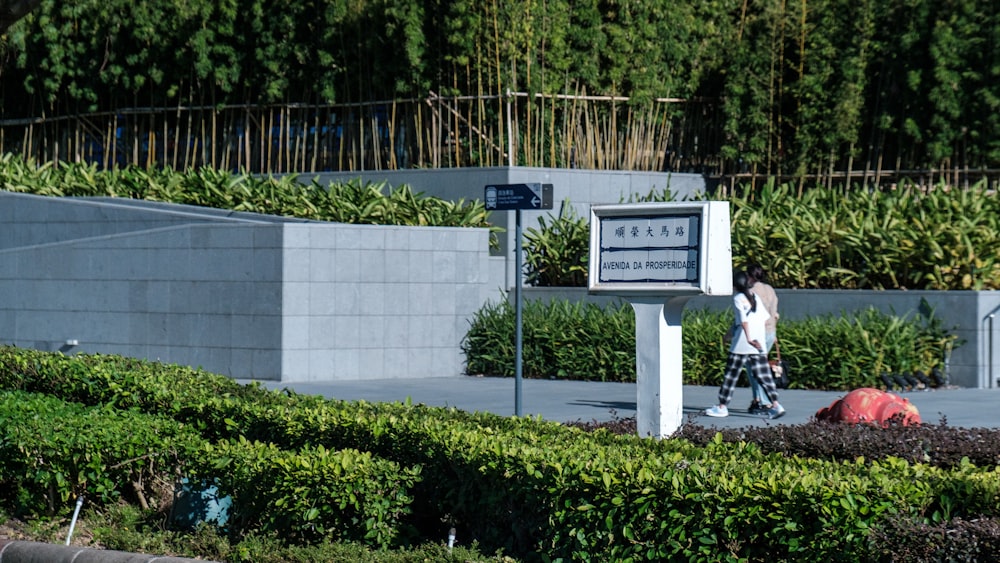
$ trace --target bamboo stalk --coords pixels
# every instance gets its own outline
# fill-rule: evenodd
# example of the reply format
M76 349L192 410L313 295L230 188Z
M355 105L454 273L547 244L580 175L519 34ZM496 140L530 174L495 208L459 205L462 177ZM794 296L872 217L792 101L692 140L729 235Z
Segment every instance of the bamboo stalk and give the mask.
M549 159L550 161L549 166L555 168L557 163L556 156L556 137L555 132L556 112L555 99L551 99L550 111L551 113L550 119L549 142Z
M262 132L262 136L266 138L266 160L260 173L273 173L274 169L273 164L273 160L276 156L273 154L274 148L274 143L272 137L274 130L274 109L272 106L268 112L267 129Z
M381 153L382 149L381 144L381 136L379 133L379 128L376 113L372 112L370 116L372 124L372 142L373 164L372 168L375 170L381 170Z
M488 166L492 156L492 151L487 152L483 145L483 134L477 135L478 166ZM475 116L479 119L476 123L476 127L479 131L483 131L485 127L483 118L484 110L483 99L481 97L474 102L477 111ZM481 96L483 91L482 68L482 63L481 50L477 48L477 64L476 66L478 74L477 85L477 95ZM470 104L469 114L469 122L473 123L472 114L473 104ZM477 165L476 163L472 163L473 167Z
M211 131L211 135L209 143L209 152L210 166L213 168L218 168L217 155L217 110L213 109L210 113Z
M233 170L230 166L230 159L233 153L233 144L232 139L236 139L233 135L234 128L233 125L233 114L227 111L222 114L222 136L225 141L223 144L220 165L222 170Z
M277 115L276 120L276 131L274 132L277 136L276 148L274 150L273 159L270 167L267 173L281 173L284 168L286 158L287 146L287 139L285 126L288 124L285 118L285 109L282 105L276 108ZM271 128L275 128L274 123Z
M139 143L140 135L136 118L130 121L132 154L131 161L133 163L139 162Z
M321 148L319 130L320 132L320 111L314 112L313 135L313 149L310 162L309 171L312 172L316 172L317 168L318 156L323 147Z
M277 110L278 118L278 124L277 129L278 141L274 168L271 172L278 173L284 173L290 168L291 154L291 134L288 116L290 109L286 106L279 106Z
M617 147L617 110L616 101L612 100L612 105L610 118L611 120L609 132L610 148L611 150L609 160L610 161L615 158ZM611 167L606 164L607 169Z
M187 128L185 136L185 141L184 160L182 165L185 170L189 169L193 167L194 152L196 144L194 134L194 111L188 111Z
M287 172L304 171L304 165L303 155L306 149L304 141L308 125L308 121L304 113L300 108L293 111L297 114L295 116L296 130L294 136L294 141L290 140L291 152L290 166ZM291 128L291 119L289 126ZM292 113L293 109L288 112Z
M43 138L44 154L46 155L46 159L55 163L59 163L59 147L60 143L59 138L59 133L60 129L59 124L53 124L43 128L46 132Z
M636 149L635 145L631 136L627 134L622 140L622 153L621 160L618 165L626 169L630 169L634 168L636 157L635 153ZM634 119L634 115L632 107L628 106L626 113L626 130L631 132L635 126ZM617 130L614 132L616 137L619 136Z
M79 120L74 120L71 135L68 139L68 152L71 156L72 162L78 163L83 162L82 153L83 149L83 145L81 141L81 124ZM0 135L0 152L2 152L2 135Z
M454 167L462 166L461 145L459 136L460 128L459 120L461 116L460 112L456 109L450 112L452 124L449 133L448 141L454 149L450 151L454 156L454 161L450 164ZM453 76L453 85L456 90L458 89L457 76ZM450 107L450 104L444 103Z
M853 168L853 155L855 147L855 143L851 141L848 155L848 159L846 168L847 178L847 183L849 189L851 185L851 175Z
M336 157L337 163L337 167L340 171L344 169L344 138L345 130L343 126L344 122L343 114L338 114L336 123L334 123L335 128L334 131L339 130L339 134L337 137L337 152Z
M432 137L431 141L432 151L432 165L436 168L440 168L442 160L441 158L442 146L442 132L443 126L440 112L440 108L432 107L433 112L431 116L432 120L431 133Z
M397 108L397 104L393 101L390 114L390 121L388 131L389 138L388 139L389 146L388 157L388 167L390 170L394 170L398 169L395 147L396 143L396 130Z
M294 121L298 124L297 131L294 135L294 140L289 138L290 152L290 163L287 172L293 172L299 170L303 170L304 164L301 160L301 154L305 149L303 141L307 123L299 110ZM289 119L289 128L291 127L291 119ZM293 110L289 109L289 115ZM291 135L291 128L288 133Z
M364 114L363 116L363 109L359 114L357 121L359 128L359 134L357 138L357 143L360 150L359 160L360 168L363 171L366 167L366 142L365 140L366 136Z
M425 158L425 152L424 139L422 133L425 129L423 125L424 120L422 104L416 107L416 112L414 117L415 125L414 135L417 147L417 158L418 162L423 163Z
M180 131L181 113L181 107L178 105L175 113L173 147L171 151L171 162L170 167L175 170L177 169L178 160L177 162L178 148L181 143Z
M510 132L509 133L510 160L512 167L521 164L521 156L522 152L521 147L523 141L520 129L521 120L516 118L520 113L518 107L518 99L516 96L512 98L513 108L508 110ZM527 163L522 164L527 166Z
M109 132L109 140L110 147L107 153L109 156L108 168L112 169L116 167L117 157L117 150L118 146L115 140L118 127L118 116L115 115L111 123L112 126Z
M510 119L509 111L505 112L505 108L509 110L509 97L504 97L505 87L500 79L501 61L498 16L499 9L497 0L493 0L492 5L493 52L494 58L494 66L497 78L496 87L496 92L498 99L502 100L499 105L497 113L497 129L499 136L499 141L498 146L503 147L508 147L507 153L503 154L503 160L509 162L510 158L509 139L509 132L506 126ZM509 87L506 89L509 94Z
M208 150L206 146L206 119L203 111L199 113L199 138L200 154L195 152L197 161L196 167L202 167L206 166L206 150Z

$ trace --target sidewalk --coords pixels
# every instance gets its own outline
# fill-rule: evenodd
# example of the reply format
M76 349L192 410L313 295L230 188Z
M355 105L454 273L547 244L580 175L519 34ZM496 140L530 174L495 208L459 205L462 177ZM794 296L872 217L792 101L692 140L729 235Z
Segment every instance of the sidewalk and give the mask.
M412 402L510 416L515 415L515 380L511 378L461 376L444 378L400 379L298 383L262 382L265 387L273 389L288 388L298 393L319 395L344 400L365 400L371 402L403 402L409 398ZM636 385L632 383L616 383L523 379L521 393L522 416L537 416L557 422L602 422L636 416ZM748 387L737 388L730 406L730 417L713 418L702 415L704 409L716 403L718 387L683 386L684 424L692 423L714 428L799 424L807 422L821 408L826 407L846 393L837 391L782 390L779 399L788 412L782 419L770 420L745 412L751 397ZM896 393L916 406L924 423L939 424L945 419L947 426L973 428L1000 428L1000 389L942 389Z

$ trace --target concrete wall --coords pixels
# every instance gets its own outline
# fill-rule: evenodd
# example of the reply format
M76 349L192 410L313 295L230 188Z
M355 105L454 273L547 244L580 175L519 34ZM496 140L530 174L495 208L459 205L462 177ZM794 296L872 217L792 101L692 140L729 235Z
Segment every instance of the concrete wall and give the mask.
M194 207L108 198L51 198L0 191L0 342L37 349L113 353L195 366L239 378L294 381L459 375L465 368L459 345L473 316L485 302L505 298L514 284L512 248L490 257L487 232L481 229L357 226L238 213ZM950 373L953 383L967 387L1000 388L1000 292L847 291L778 290L785 319L860 309L870 305L901 315L916 312L925 297L940 319L966 342L951 356ZM687 195L704 188L700 177L690 175L513 168L367 173L367 180L406 183L427 194L449 199L480 197L487 183L552 182L558 202L567 197L582 216L592 203L614 203L665 188ZM698 297L687 306L729 307L729 298ZM521 212L524 229L549 212ZM524 287L526 299L563 292ZM513 212L504 212L506 220L513 238ZM577 298L587 290L569 290Z
M521 210L522 230L537 227L539 218L558 215L563 207L567 206L580 217L588 218L591 204L612 204L630 201L633 197L646 195L668 189L680 200L706 191L705 177L697 174L516 167L494 167L490 168L469 168L327 173L299 176L302 182L315 180L325 187L329 183L360 179L365 182L386 183L393 187L405 184L424 194L452 201L484 199L485 186L490 184L541 183L553 185L553 209L541 211ZM516 211L497 211L490 214L490 222L505 229L498 254L506 258L504 284L507 289L515 286Z
M309 381L450 376L463 374L465 361L459 346L468 329L468 321L496 291L489 284L490 263L487 230L463 228L355 226L330 224L285 226L283 289L282 381Z
M41 350L117 354L200 367L237 378L294 381L364 378L454 376L465 371L460 346L471 316L490 298L496 299L499 288L489 279L503 271L488 254L488 231L481 229L430 227L391 227L277 220L258 216L243 218L187 206L148 205L73 198L49 198L0 192L0 240L18 239L24 245L0 249L0 342Z
M26 194L0 191L0 228L5 236L0 241L0 249L18 248L41 244L166 227L182 224L231 223L251 224L302 223L300 219L232 212L206 208L114 198L52 198ZM75 203L72 205L53 205L53 199ZM16 220L17 228L11 228Z
M929 311L923 305L924 300L943 328L956 335L963 343L952 351L948 368L951 383L962 387L981 388L1000 388L1000 317L1000 295L999 291L936 291L798 290L777 288L780 315L783 320L795 320L811 317L860 311L873 307L884 313L914 318ZM523 288L522 299L539 299L545 301L553 299L585 300L602 305L622 302L624 298L606 295L590 295L585 288ZM708 308L714 310L731 308L731 297L716 297L698 296L687 302L686 309Z

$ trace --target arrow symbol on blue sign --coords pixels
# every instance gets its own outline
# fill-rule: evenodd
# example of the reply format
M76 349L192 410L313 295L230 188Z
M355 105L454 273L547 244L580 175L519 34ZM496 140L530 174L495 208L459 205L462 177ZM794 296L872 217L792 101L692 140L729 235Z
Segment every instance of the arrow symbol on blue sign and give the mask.
M486 210L552 209L552 194L553 188L552 184L529 183L527 184L498 184L485 186Z

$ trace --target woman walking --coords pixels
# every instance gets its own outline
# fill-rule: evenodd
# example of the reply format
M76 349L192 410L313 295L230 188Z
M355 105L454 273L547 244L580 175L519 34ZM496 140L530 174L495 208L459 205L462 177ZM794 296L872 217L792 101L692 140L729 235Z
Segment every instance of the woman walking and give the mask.
M757 297L770 316L765 323L765 341L764 353L767 357L776 341L776 327L779 316L778 311L778 298L774 289L767 282L767 273L759 263L752 263L747 268L748 284L753 294ZM761 384L748 370L748 378L750 382L753 398L747 413L754 414L766 414L771 407L766 400L766 395Z
M776 419L784 415L786 410L778 403L778 395L768 363L765 346L766 340L766 323L770 315L751 290L748 274L743 271L737 271L734 275L733 283L736 291L733 297L736 328L730 345L724 377L719 393L719 404L708 408L704 414L715 417L728 417L728 405L732 398L734 388L745 365L749 363L752 375L762 386L771 403L771 408L766 411L769 418Z

